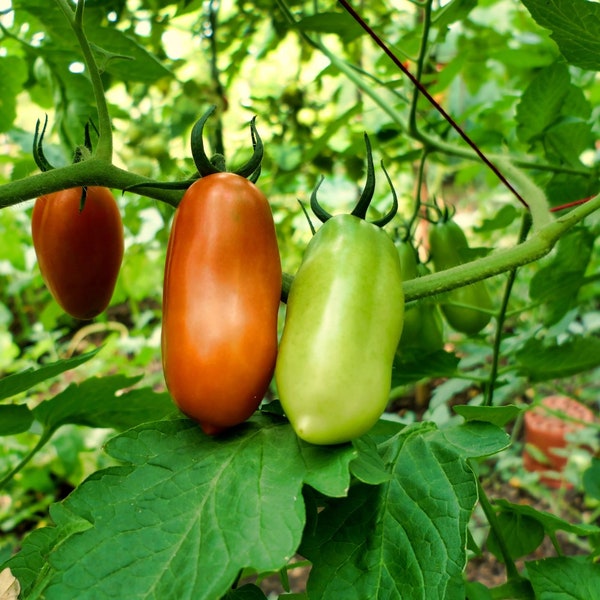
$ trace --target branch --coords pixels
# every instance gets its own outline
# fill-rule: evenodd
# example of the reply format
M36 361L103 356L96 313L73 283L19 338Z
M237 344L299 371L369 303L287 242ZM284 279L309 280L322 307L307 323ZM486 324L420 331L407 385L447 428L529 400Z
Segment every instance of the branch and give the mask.
M0 186L0 208L14 205L53 192L77 186L98 185L114 189L125 190L133 186L155 183L152 179L140 176L117 167L98 158L91 159L31 176L15 181ZM182 191L158 189L150 187L136 187L135 193L162 201L173 206L177 206L182 196Z

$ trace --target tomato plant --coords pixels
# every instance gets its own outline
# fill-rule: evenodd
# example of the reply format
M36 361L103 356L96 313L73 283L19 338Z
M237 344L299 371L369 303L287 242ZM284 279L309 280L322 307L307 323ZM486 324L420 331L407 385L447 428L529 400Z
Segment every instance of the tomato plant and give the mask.
M33 243L43 279L55 299L68 314L79 319L91 319L105 310L109 303L116 283L124 252L123 229L120 213L112 193L106 187L88 186L83 193L82 188L72 188L39 197L35 203L31 221Z
M282 278L281 264L273 219L268 201L255 184L239 174L226 172L212 172L193 183L186 192L175 214L167 249L163 298L162 356L166 384L177 406L187 415L200 423L206 433L213 434L246 420L260 404L272 378L277 350L277 320Z

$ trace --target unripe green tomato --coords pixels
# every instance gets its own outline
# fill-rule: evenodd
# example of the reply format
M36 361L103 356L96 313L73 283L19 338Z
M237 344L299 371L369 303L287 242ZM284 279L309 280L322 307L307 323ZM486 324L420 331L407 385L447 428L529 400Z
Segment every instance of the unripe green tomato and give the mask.
M306 441L316 444L333 444L347 442L367 432L377 421L386 408L389 399L393 359L402 332L404 305L400 262L397 251L390 237L379 227L351 215L338 215L328 220L317 232L308 245L288 296L286 317L276 365L275 376L281 404L297 435Z
M453 290L446 295L447 302L441 303L442 311L447 321L455 330L468 335L474 335L478 333L490 322L493 305L485 281L480 281ZM429 239L431 257L437 272L442 271L463 264L462 251L468 250L468 242L461 228L453 220L444 220L430 228Z

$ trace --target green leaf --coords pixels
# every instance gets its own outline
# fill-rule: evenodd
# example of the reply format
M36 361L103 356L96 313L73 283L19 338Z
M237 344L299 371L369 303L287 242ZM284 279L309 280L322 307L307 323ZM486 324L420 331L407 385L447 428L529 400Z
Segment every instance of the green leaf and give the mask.
M12 56L0 56L0 81L3 83L0 87L0 132L6 132L11 128L16 116L16 110L17 96L21 92L24 83L27 78L27 67L25 62L19 58Z
M103 378L91 378L79 384L72 384L53 398L43 402L33 409L34 416L48 431L52 431L65 424L74 424L92 427L126 429L150 420L157 420L177 412L168 394L154 392L148 387L124 393L118 393L134 385L140 379L117 375Z
M453 410L467 421L477 421L488 422L500 427L504 426L515 419L523 410L514 405L494 406L482 406L458 405L453 407Z
M600 500L600 459L594 457L589 468L583 473L583 483L586 494L596 499Z
M13 435L27 431L33 422L33 415L29 409L23 404L0 406L0 436Z
M358 23L346 12L321 12L303 18L297 23L300 30L306 32L329 33L337 34L346 42L350 42L365 33Z
M484 219L484 220L481 226L473 228L476 233L484 233L499 230L503 230L509 227L520 214L520 212L516 207L511 204L507 204L497 211L493 217Z
M151 54L139 44L122 32L114 28L102 27L95 23L86 23L86 33L91 42L95 44L96 53L102 61L101 67L123 81L137 81L145 83L152 83L165 77L170 78L174 75ZM114 60L114 55L130 58L132 60Z
M561 344L554 342L546 343L542 340L531 338L515 355L518 367L520 372L534 382L567 377L593 369L600 366L600 338L591 336L576 336Z
M0 401L23 392L44 381L82 364L94 357L99 352L101 347L88 353L68 359L61 360L47 364L36 370L32 368L7 376L0 380Z
M477 5L477 0L452 0L433 14L433 22L435 26L441 29L445 28L457 21L465 19L468 15Z
M353 445L358 451L358 455L350 464L352 474L360 481L367 484L376 485L389 481L392 477L381 456L374 440L371 436L367 435L353 441Z
M460 361L459 357L452 353L442 350L433 352L411 351L412 352L395 354L392 375L392 388L395 387L434 377L451 377L455 375L457 366Z
M527 570L535 595L536 600L585 600L597 597L600 586L600 565L584 557L553 557L527 563Z
M167 420L141 425L109 440L107 453L124 464L93 474L62 503L53 507L52 516L62 541L50 550L46 566L51 568L50 582L42 581L39 589L47 600L91 599L96 600L120 597L126 589L127 597L143 599L185 598L197 600L220 598L228 591L242 568L251 568L258 572L275 571L286 565L298 548L305 522L302 486L308 479L320 492L348 490L350 481L349 464L357 455L351 444L333 447L311 446L299 440L289 424L256 414L249 422L217 437L208 437L189 419ZM29 551L26 539L21 553ZM324 471L318 478L313 472ZM74 532L64 537L74 527Z
M536 22L543 27L552 31L551 37L557 44L561 52L570 64L589 70L600 70L600 4L586 0L522 0Z
M510 555L513 560L515 560L533 552L543 542L545 535L544 528L540 521L523 514L516 513L510 512L501 512L497 517L497 521ZM500 562L504 562L503 556L496 535L492 529L486 543L488 549Z
M572 307L576 306L579 289L585 281L585 276L592 254L595 238L588 228L577 227L562 237L557 244L556 253L530 280L529 295L534 302L544 303L544 324L551 325L559 321Z
M563 64L554 64L541 70L531 82L522 95L516 113L518 139L524 142L532 142L544 133L548 127L556 121L561 113L561 110L567 96L570 85L570 77L567 66Z
M494 505L504 512L528 517L536 520L542 525L547 534L553 535L558 531L564 531L582 537L600 534L600 527L593 525L584 523L580 524L572 524L557 516L547 512L537 510L531 506L511 503L503 499L494 500Z
M392 468L393 479L378 486L356 485L352 487L347 498L330 502L318 515L316 526L308 531L299 552L313 562L307 589L310 598L355 600L391 598L430 600L464 597L463 569L466 563L467 525L477 499L475 478L467 463L467 456L478 454L477 446L482 440L474 431L484 432L478 427L458 426L453 434L441 433L432 424L423 423L407 428L383 445L384 459ZM448 439L461 441L465 447L464 451L454 444L448 444Z

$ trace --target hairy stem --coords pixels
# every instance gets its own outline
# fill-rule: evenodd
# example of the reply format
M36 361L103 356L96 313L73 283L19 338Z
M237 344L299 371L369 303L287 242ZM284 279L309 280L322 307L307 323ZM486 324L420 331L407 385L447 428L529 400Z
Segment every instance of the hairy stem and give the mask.
M2 208L35 198L41 195L72 187L88 185L101 185L109 188L124 190L133 186L153 183L155 181L119 168L98 158L91 159L7 183L0 187L0 208ZM149 187L136 187L135 192L159 200L176 207L182 197L183 191L167 190Z
M100 73L89 42L85 34L83 26L83 14L84 2L79 0L75 14L66 0L55 0L70 24L80 46L92 86L95 99L98 121L99 140L95 153L95 157L112 163L113 143L111 121Z

